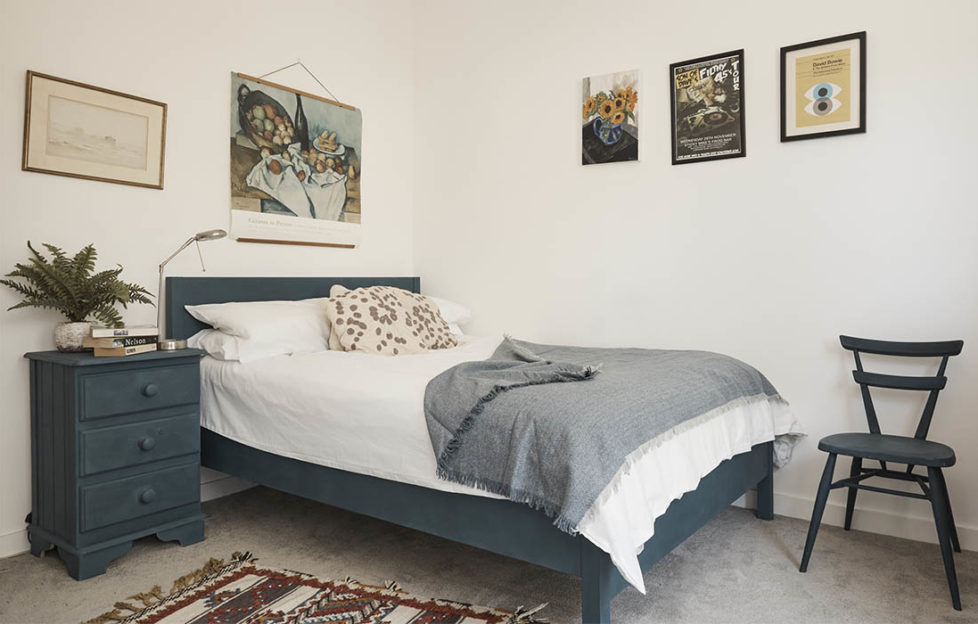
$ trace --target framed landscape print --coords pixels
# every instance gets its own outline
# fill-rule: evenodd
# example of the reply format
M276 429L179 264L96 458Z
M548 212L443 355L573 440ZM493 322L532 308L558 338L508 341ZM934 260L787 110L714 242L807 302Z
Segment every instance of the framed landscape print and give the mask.
M166 119L167 107L165 103L35 72L27 71L25 122L22 170L159 189L163 188Z
M582 165L638 160L639 138L638 132L639 116L638 106L639 92L639 70L633 70L584 78L582 85Z
M672 165L740 157L746 156L744 108L744 54L743 49L671 64L669 71L671 113Z
M781 48L781 142L866 132L866 31Z
M361 230L361 156L362 118L360 110L352 106L240 73L231 73L230 98L230 158L231 236L239 241L353 248L358 244Z

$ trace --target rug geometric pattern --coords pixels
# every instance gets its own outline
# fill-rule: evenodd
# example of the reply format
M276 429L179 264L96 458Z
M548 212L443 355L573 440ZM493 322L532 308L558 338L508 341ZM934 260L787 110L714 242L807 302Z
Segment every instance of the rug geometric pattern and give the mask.
M258 568L249 553L234 553L230 563L212 559L204 568L178 579L170 593L164 596L158 586L149 592L129 597L129 601L116 602L113 610L84 624L529 624L547 622L536 617L544 605L528 611L521 607L514 612L443 600L419 598L401 591L394 582L383 587L364 585L352 579L341 581L325 580L295 571Z

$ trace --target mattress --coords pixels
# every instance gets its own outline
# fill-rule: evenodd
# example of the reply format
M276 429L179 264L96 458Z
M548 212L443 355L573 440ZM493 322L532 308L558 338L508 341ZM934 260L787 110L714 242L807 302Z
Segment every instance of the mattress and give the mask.
M257 449L306 462L448 492L498 498L486 492L439 479L423 411L423 395L430 379L458 363L489 358L499 344L502 337L467 337L459 347L422 354L391 357L333 351L269 358L245 364L204 357L201 367L202 389L201 410L202 426L225 437ZM627 459L615 488L602 493L576 530L606 552L628 582L645 593L637 555L653 533L654 522L674 500L697 487L698 481L723 461L762 442L776 440L776 461L783 465L800 434L796 420L786 407L767 403L726 410L671 431Z

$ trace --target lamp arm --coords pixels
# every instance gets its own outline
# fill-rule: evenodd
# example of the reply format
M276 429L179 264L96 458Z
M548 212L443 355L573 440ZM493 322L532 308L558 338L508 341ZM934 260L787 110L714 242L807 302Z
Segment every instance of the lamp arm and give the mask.
M201 231L191 237L169 256L159 264L159 279L157 299L157 307L158 311L157 326L160 335L159 348L163 350L173 350L186 348L186 340L169 340L164 322L165 316L164 310L166 306L164 288L164 278L165 266L192 243L196 244L202 271L206 272L203 259L199 245L199 241L215 240L227 236L227 231L220 229Z
M174 252L168 257L160 263L159 268L161 273L168 262L174 258L196 240L193 236L184 243Z
M164 308L165 304L164 295L164 270L166 265L175 257L195 241L195 237L191 237L174 252L159 264L159 278L157 300L157 310L158 312L157 325L161 337L165 338L167 333L164 324Z
M157 324L159 335L164 338L166 337L166 330L163 326L164 304L165 306L163 289L164 287L164 269L165 263L161 263L159 269L159 278L157 300Z

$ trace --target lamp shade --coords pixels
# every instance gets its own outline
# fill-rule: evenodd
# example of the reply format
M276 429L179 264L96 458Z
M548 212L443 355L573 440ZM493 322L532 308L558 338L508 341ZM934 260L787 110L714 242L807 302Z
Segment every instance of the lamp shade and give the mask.
M227 232L222 229L214 229L197 233L194 237L194 240L199 241L207 241L220 239L227 236Z

